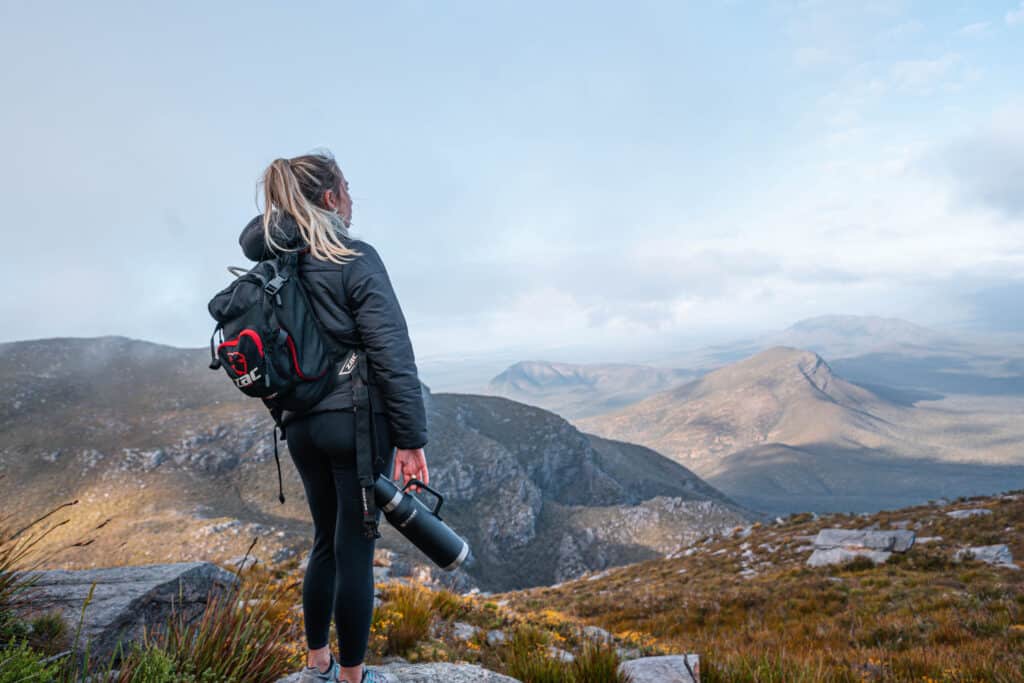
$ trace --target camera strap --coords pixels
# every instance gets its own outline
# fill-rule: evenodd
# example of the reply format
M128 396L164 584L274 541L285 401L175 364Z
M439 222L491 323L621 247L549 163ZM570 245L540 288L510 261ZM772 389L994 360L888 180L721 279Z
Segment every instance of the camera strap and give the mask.
M356 436L356 467L360 488L363 531L364 536L371 539L380 538L376 514L376 505L374 493L375 478L373 468L375 441L373 430L373 407L370 392L368 388L368 372L364 349L354 349L342 365L342 374L347 368L351 375Z

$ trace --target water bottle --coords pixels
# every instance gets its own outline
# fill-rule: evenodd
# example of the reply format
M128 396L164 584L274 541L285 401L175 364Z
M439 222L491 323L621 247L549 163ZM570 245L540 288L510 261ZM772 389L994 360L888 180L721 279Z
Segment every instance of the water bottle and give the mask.
M382 474L375 481L375 501L389 522L393 526L442 569L451 571L464 564L468 567L472 560L468 543L451 529L438 515L444 499L439 493L418 479L411 478L401 490L396 483ZM416 497L405 490L411 485L416 485L436 496L436 506L431 510Z

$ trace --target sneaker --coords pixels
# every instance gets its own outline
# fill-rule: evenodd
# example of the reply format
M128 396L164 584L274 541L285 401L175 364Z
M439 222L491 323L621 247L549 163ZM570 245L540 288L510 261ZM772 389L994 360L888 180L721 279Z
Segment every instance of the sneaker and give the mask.
M298 683L341 683L340 670L340 666L331 653L331 661L329 667L325 672L321 672L317 667L304 667L299 678Z
M360 683L385 683L383 678L373 670L364 667Z

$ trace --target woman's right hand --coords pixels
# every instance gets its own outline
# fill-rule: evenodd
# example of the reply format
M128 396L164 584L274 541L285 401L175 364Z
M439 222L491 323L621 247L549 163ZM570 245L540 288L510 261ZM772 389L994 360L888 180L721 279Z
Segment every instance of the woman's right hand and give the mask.
M423 448L413 449L402 449L398 448L395 455L393 480L403 488L411 478L416 478L425 484L429 485L428 471ZM421 490L418 485L414 485L410 490L417 492Z

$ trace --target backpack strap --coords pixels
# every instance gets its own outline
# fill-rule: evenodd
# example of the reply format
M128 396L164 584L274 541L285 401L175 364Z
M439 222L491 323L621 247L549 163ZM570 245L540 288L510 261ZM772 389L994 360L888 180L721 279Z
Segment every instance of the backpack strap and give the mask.
M279 487L279 494L278 499L281 504L285 503L285 497L283 491L283 483L278 444L278 434L280 431L280 438L285 440L286 436L285 428L282 423L282 418L283 412L281 407L270 407L270 413L275 423L273 431L274 449L274 454L277 471Z
M353 408L355 415L356 443L356 467L360 488L360 495L363 514L363 533L365 537L372 539L380 538L376 514L376 505L374 493L375 478L373 468L375 441L373 433L373 409L367 384L368 378L365 351L360 348L351 351L355 358L355 367L352 376Z

